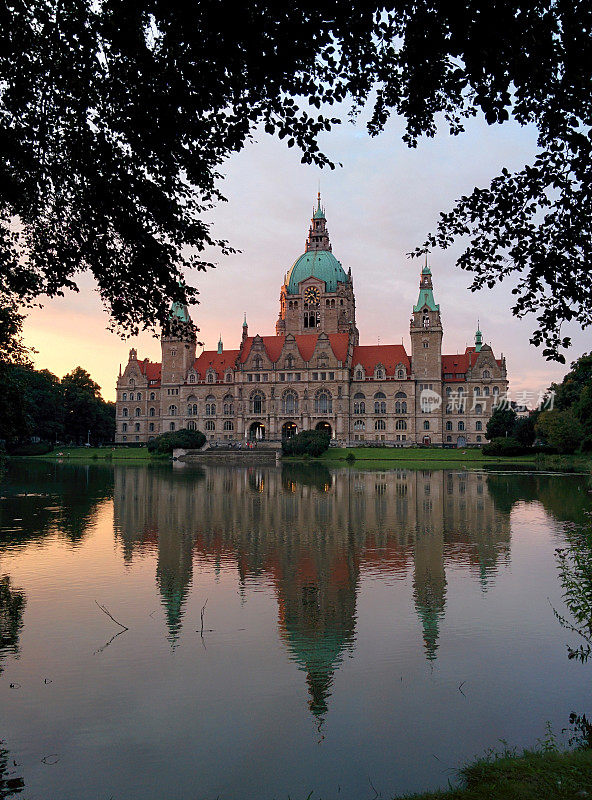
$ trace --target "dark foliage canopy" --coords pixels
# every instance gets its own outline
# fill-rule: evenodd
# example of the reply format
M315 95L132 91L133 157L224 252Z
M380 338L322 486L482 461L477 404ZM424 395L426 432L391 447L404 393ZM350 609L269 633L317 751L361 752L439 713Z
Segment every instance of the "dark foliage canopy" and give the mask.
M93 444L113 442L115 430L115 404L102 400L100 388L80 366L76 368L61 380L47 370L38 371L27 365L0 363L0 441L5 442L11 452L25 444L30 445L32 437L46 443L65 442L83 443L90 439Z
M466 118L481 112L491 125L510 119L537 127L539 150L534 162L513 175L505 170L487 188L476 188L443 215L424 247L446 247L459 237L467 237L459 265L474 273L473 288L487 287L508 276L517 283L514 313L536 312L538 322L532 342L545 345L544 355L558 359L568 342L559 329L563 321L577 319L583 327L592 324L590 155L592 97L590 84L592 5L584 0L468 0L462 4L432 0L402 0L379 6L357 0L308 3L231 3L227 0L115 2L111 0L16 0L0 3L0 292L3 305L74 289L79 272L92 271L115 326L129 332L166 323L170 300L193 300L198 292L183 282L186 268L205 269L204 248L215 244L228 253L230 245L214 240L203 213L220 199L219 167L228 155L241 149L258 125L301 149L303 162L333 166L317 145L317 135L338 122L334 106L347 100L353 113L370 102L369 134L378 135L392 113L406 121L405 142L411 147L443 126L458 135Z

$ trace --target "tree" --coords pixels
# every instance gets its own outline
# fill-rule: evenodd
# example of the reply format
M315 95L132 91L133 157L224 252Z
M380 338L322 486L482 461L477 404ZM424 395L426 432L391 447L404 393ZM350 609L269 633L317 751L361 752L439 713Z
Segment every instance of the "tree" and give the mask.
M532 446L535 440L535 423L532 416L520 417L516 419L511 436L522 445L527 447Z
M584 431L582 445L584 450L592 449L592 353L586 353L572 363L570 371L566 374L560 384L552 384L548 392L554 393L554 406L560 410L571 410L582 426Z
M321 455L328 449L330 442L330 435L325 431L312 430L301 432L292 437L282 441L282 451L284 455L307 455L317 457Z
M535 424L536 435L560 453L572 454L580 446L584 433L582 426L571 410L562 411L556 410L547 410L540 414Z
M62 386L64 394L65 436L78 443L86 442L89 437L98 442L113 441L115 423L115 411L114 404L108 404L102 399L99 385L93 381L88 372L80 367L76 367L73 371L62 378Z
M486 426L486 436L490 441L496 438L510 436L513 432L517 417L515 411L511 408L505 408L501 406L494 410Z
M91 270L115 326L132 333L143 327L167 326L169 301L194 300L198 292L184 283L184 270L211 267L201 256L206 245L216 244L229 253L230 246L213 238L203 213L222 197L218 184L220 166L228 155L241 149L258 126L300 148L303 162L334 166L318 148L317 136L341 120L326 115L333 106L349 101L355 114L370 100L369 134L378 135L392 113L406 119L405 142L414 148L422 135L433 136L441 122L454 135L461 133L464 119L482 113L490 125L512 120L537 127L539 151L533 163L511 175L506 169L485 188L477 188L443 215L424 247L447 247L460 236L470 236L458 266L474 272L473 289L486 287L509 275L517 279L515 314L536 311L538 324L531 341L545 344L545 356L562 360L568 338L560 335L560 322L576 318L584 328L592 323L590 172L592 101L590 90L592 7L582 0L564 3L553 0L473 0L460 4L403 0L383 5L354 0L319 3L233 3L223 0L159 3L148 0L124 7L112 0L97 4L89 0L18 0L0 7L0 124L0 307L76 288L76 274Z

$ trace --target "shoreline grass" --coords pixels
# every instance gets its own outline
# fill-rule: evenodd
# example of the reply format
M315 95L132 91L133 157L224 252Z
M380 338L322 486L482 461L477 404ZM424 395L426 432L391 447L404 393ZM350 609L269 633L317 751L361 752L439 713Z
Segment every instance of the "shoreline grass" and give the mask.
M88 447L60 447L46 454L23 456L14 456L10 458L23 459L69 461L80 462L84 461L93 462L99 461L108 462L133 461L146 462L159 459L152 456L146 447L132 448Z
M592 749L581 749L570 751L549 750L537 751L525 751L520 754L504 754L476 761L459 770L460 783L459 787L401 796L393 800L541 800L546 797L555 800L575 800L579 798L592 797Z

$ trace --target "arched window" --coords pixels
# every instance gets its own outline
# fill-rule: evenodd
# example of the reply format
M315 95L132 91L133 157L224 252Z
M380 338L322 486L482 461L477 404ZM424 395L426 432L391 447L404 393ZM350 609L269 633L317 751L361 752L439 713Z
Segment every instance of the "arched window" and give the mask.
M207 395L205 402L205 416L213 416L216 414L216 410L215 399L213 395Z
M190 420L187 424L187 428L190 430L196 430L197 428L197 424L194 420Z
M189 402L187 406L187 412L188 416L197 416L198 412L198 404L195 402Z
M140 423L135 423L135 431L138 432L140 431Z
M191 384L195 384L196 380L196 378L195 374L191 373L189 376L189 383Z
M234 425L232 420L225 420L223 426L223 430L226 431L233 431L234 429Z
M287 415L293 415L298 413L298 395L293 391L289 390L283 393L281 404L282 404L282 414Z
M175 422L170 422L169 425L169 429L170 431L174 431L176 426L175 427Z
M207 380L207 383L214 383L214 378L215 376L213 372L208 372L206 380Z
M375 368L375 379L380 380L384 379L385 375L384 370L381 366Z
M386 424L385 420L379 419L381 420L376 420L375 423L374 427L377 431L386 429Z
M498 395L499 393L499 387L495 386L494 386L492 390L493 395Z
M134 413L135 417L140 417L141 413L141 409L138 407L137 406Z
M140 392L138 392L136 398L136 400L140 401L142 398L142 396Z
M446 430L448 431L452 431L453 427L452 423L451 421L447 421L445 425Z
M155 427L154 424L155 423L149 423L149 430L150 432L154 432Z
M205 423L205 430L209 432L214 431L215 429L215 422L212 420L207 420Z
M233 382L232 381L233 377L232 372L227 372L225 376L225 379L227 383Z
M458 431L464 431L465 429L465 425L464 421L459 421L458 424Z
M177 414L177 409L176 405L170 405L168 409L168 414L171 416L176 416Z
M125 391L122 396L122 400L125 401L127 401L127 394Z
M316 394L314 402L314 409L315 413L323 414L332 413L332 398L330 394L327 390L321 390Z
M445 390L445 393L448 398L450 396L452 392L452 388L449 386L447 386Z
M152 406L149 410L149 415L150 417L154 417L155 415L155 408L153 407Z
M447 443L452 441L452 436L450 435L449 434L446 438Z
M485 386L483 389L483 394L484 396L488 396L490 395L490 391L488 386Z
M374 414L386 414L386 395L381 391L375 393L374 398L375 399L374 406Z
M127 432L128 427L127 424L128 423L123 423L122 426L122 432Z
M250 399L251 413L254 414L259 415L264 413L264 402L265 398L263 394L259 392L255 392Z
M397 379L405 379L406 376L405 369L401 367L400 366L397 370L396 375Z
M124 417L128 417L128 409L124 407L122 410L122 416Z
M479 419L477 422L476 420L476 430L478 431L482 431L483 427L482 428L482 423Z
M401 419L397 419L396 422L395 426L396 430L407 430L407 424L406 420Z
M362 392L358 392L354 394L353 414L358 415L365 413L365 396Z
M481 396L481 388L477 386L478 387L474 387L474 395L477 396Z
M150 400L153 401L155 400L155 396L156 397L154 392L151 392L150 395Z
M365 421L363 420L357 420L354 422L354 426L353 426L355 431L364 431L365 429Z
M233 414L233 401L234 399L232 395L226 395L223 400L223 414L227 416Z
M425 430L429 430L430 428L430 421L428 420L424 420L423 425L423 429Z
M292 369L293 367L294 360L292 355L290 354L289 353L285 360L285 368L288 369Z
M482 377L485 378L490 378L491 376L490 370L484 369L482 373Z
M427 329L428 328L430 327L430 320L428 315L424 315L423 320L423 327Z
M363 376L364 378L363 372L361 368L357 368L355 372L355 379L358 380L363 380Z
M397 400L395 403L395 413L398 414L403 414L407 413L407 402L405 401L401 401Z
M135 387L135 382L134 378L130 378L130 379L129 383L130 387Z
M480 403L475 405L475 413L478 414L482 414L482 403L481 405Z

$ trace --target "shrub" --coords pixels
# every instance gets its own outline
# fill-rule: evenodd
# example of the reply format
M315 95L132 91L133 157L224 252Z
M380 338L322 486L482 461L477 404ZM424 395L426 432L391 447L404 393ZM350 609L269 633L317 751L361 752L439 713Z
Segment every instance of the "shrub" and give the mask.
M482 449L482 454L490 456L515 456L528 454L532 452L531 448L524 445L512 437L498 437L493 439L490 443L485 445Z
M11 445L9 448L10 455L23 456L45 455L53 450L53 445L47 442L42 442L32 443L22 443Z
M318 457L328 449L330 441L330 437L328 433L323 431L303 431L288 439L282 440L282 451L284 455L308 455Z
M536 434L548 444L560 453L570 454L575 452L585 438L585 434L583 426L571 410L561 411L553 409L545 411L540 414L535 425Z
M172 454L173 450L178 448L189 449L200 449L206 443L206 437L201 431L186 429L179 429L181 430L163 433L152 440L148 442L148 449L150 453L159 454Z

